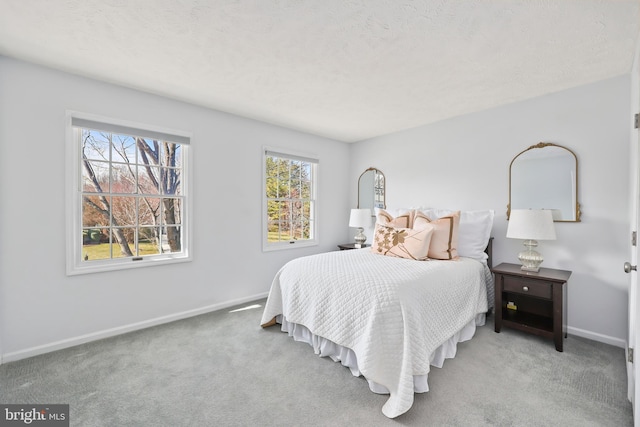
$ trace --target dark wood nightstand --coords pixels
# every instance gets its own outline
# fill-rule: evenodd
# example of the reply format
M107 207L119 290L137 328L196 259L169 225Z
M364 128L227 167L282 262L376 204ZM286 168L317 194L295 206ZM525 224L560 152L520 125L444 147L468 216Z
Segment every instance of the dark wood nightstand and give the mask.
M355 243L349 243L347 244L339 244L338 247L341 250L345 250L358 249L357 247L356 249ZM365 244L364 245L363 243L362 248L368 247L371 245Z
M495 275L495 332L499 333L503 325L544 337L553 338L557 352L563 352L563 334L566 338L566 295L568 285L563 287L567 282L572 272L547 268L541 268L539 272L529 272L521 270L520 265L503 263L491 269Z

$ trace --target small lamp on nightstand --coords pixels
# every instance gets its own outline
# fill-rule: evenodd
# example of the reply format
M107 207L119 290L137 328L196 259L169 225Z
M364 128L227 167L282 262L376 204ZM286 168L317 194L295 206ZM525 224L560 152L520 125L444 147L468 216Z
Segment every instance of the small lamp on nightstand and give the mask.
M358 232L354 238L356 248L361 248L365 241L366 241L366 237L363 232L365 227L370 226L372 218L371 211L370 209L351 209L349 224L350 227L358 228Z
M523 210L511 210L506 238L524 239L525 250L519 253L518 257L522 264L521 270L527 271L538 272L543 259L542 255L533 249L537 246L537 240L555 240L556 236L552 214L552 210L521 209Z

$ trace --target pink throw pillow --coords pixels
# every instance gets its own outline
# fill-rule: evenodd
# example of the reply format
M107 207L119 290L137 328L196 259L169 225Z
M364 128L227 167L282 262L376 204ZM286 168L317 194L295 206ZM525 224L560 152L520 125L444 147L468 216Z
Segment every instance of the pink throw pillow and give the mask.
M422 224L418 227L411 228L401 227L399 228L383 224L376 223L372 248L372 252L383 255L418 260L427 260L429 252L431 238L434 228L431 224Z
M414 227L418 226L424 223L431 224L434 228L428 253L428 257L432 259L447 260L457 259L459 256L457 251L458 239L458 233L460 218L460 210L449 215L441 217L435 220L431 220L425 215L417 211L414 216Z
M406 212L396 217L393 216L384 210L380 209L377 213L376 218L376 223L386 225L393 227L406 228L412 228L413 211Z

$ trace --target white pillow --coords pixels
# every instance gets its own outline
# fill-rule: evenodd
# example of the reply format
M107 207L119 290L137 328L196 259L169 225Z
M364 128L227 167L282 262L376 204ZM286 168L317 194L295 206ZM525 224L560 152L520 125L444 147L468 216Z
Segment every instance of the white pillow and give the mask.
M458 255L462 257L467 257L484 261L488 259L488 255L484 252L488 244L490 237L493 224L494 214L494 210L479 210L477 211L461 211L458 236ZM437 219L441 217L453 214L455 210L429 208L427 209L420 208L419 211L433 220Z

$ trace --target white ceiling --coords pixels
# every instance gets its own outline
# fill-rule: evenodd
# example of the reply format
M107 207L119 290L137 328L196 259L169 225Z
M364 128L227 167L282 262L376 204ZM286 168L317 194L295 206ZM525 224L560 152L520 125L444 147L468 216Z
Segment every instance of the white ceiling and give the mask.
M640 28L640 0L212 0L0 0L0 54L299 130L344 141L356 141L629 73Z

